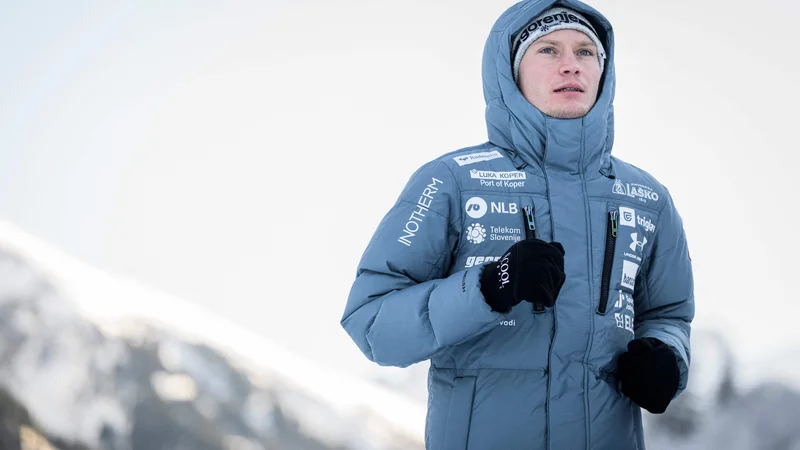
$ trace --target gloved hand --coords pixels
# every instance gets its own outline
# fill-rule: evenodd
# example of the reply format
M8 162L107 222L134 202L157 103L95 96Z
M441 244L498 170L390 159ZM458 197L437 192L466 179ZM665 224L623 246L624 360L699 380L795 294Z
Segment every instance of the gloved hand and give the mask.
M663 413L678 390L680 378L680 372L676 356L672 349L658 339L649 337L634 339L627 344L628 351L619 356L617 368L617 373L620 380L622 393L628 397L638 405L653 414L659 414Z
M553 305L565 281L564 264L564 250L561 244L557 242L548 243L538 239L526 239L516 242L499 261L486 265L481 280L481 290L487 303L491 306L492 310L505 313L524 300L549 307Z

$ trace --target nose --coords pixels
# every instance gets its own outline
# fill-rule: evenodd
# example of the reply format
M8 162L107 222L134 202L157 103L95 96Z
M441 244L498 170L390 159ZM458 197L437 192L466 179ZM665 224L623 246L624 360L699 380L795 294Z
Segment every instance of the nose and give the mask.
M559 70L562 75L567 75L572 74L574 75L579 73L580 69L578 62L575 56L570 54L566 54L560 58L559 65Z

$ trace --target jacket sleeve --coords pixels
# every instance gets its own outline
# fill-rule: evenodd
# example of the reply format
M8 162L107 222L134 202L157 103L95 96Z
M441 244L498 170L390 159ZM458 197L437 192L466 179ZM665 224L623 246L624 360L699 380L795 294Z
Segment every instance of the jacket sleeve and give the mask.
M360 260L340 324L368 359L380 365L404 367L428 359L442 349L465 341L497 325L502 314L491 311L480 290L480 282L483 266L472 267L446 276L459 240L461 215L460 190L450 169L441 161L433 161L424 165L413 174L396 202L380 222Z
M668 191L665 191L665 204L659 217L652 250L649 259L644 262L641 276L637 277L634 297L637 310L635 317L635 337L652 337L660 340L672 348L676 353L680 370L680 383L676 397L686 388L690 362L690 339L691 323L695 314L693 272L686 236L682 220Z

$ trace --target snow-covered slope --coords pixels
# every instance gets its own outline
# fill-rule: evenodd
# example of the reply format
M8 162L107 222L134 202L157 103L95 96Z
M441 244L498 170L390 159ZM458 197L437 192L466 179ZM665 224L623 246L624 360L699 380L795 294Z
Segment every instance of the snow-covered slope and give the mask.
M254 450L273 448L313 450L342 449L423 449L425 363L405 369L380 368L373 383L353 378L295 356L275 344L188 303L139 284L113 276L80 263L5 222L0 222L0 412L7 406L2 393L9 392L38 427L28 428L26 420L19 421L15 443L35 430L66 444L76 441L95 449L127 450L131 449ZM765 449L800 450L800 433L796 432L800 408L800 354L783 351L765 357L764 361L735 361L736 353L722 334L696 325L692 338L692 373L687 391L661 416L645 415L648 450Z
M423 448L424 404L372 383L356 379L304 360L255 334L231 324L198 307L155 290L88 267L5 222L0 223L0 384L26 407L34 419L55 436L99 448L117 449L160 448L212 449L225 448L257 449L274 447L290 449L365 448Z

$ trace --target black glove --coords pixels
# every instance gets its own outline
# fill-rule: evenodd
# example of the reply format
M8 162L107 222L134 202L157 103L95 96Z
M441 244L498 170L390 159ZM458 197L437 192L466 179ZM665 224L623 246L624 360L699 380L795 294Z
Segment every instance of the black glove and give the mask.
M628 343L628 351L619 356L617 370L621 385L622 393L628 397L638 405L653 414L659 414L663 413L678 390L680 378L680 373L677 359L672 349L657 338L636 338Z
M526 239L515 243L499 261L486 265L481 280L481 290L487 303L491 306L492 310L505 313L523 300L549 307L553 305L565 280L564 265L564 250L561 244L556 242L548 243L538 239Z

